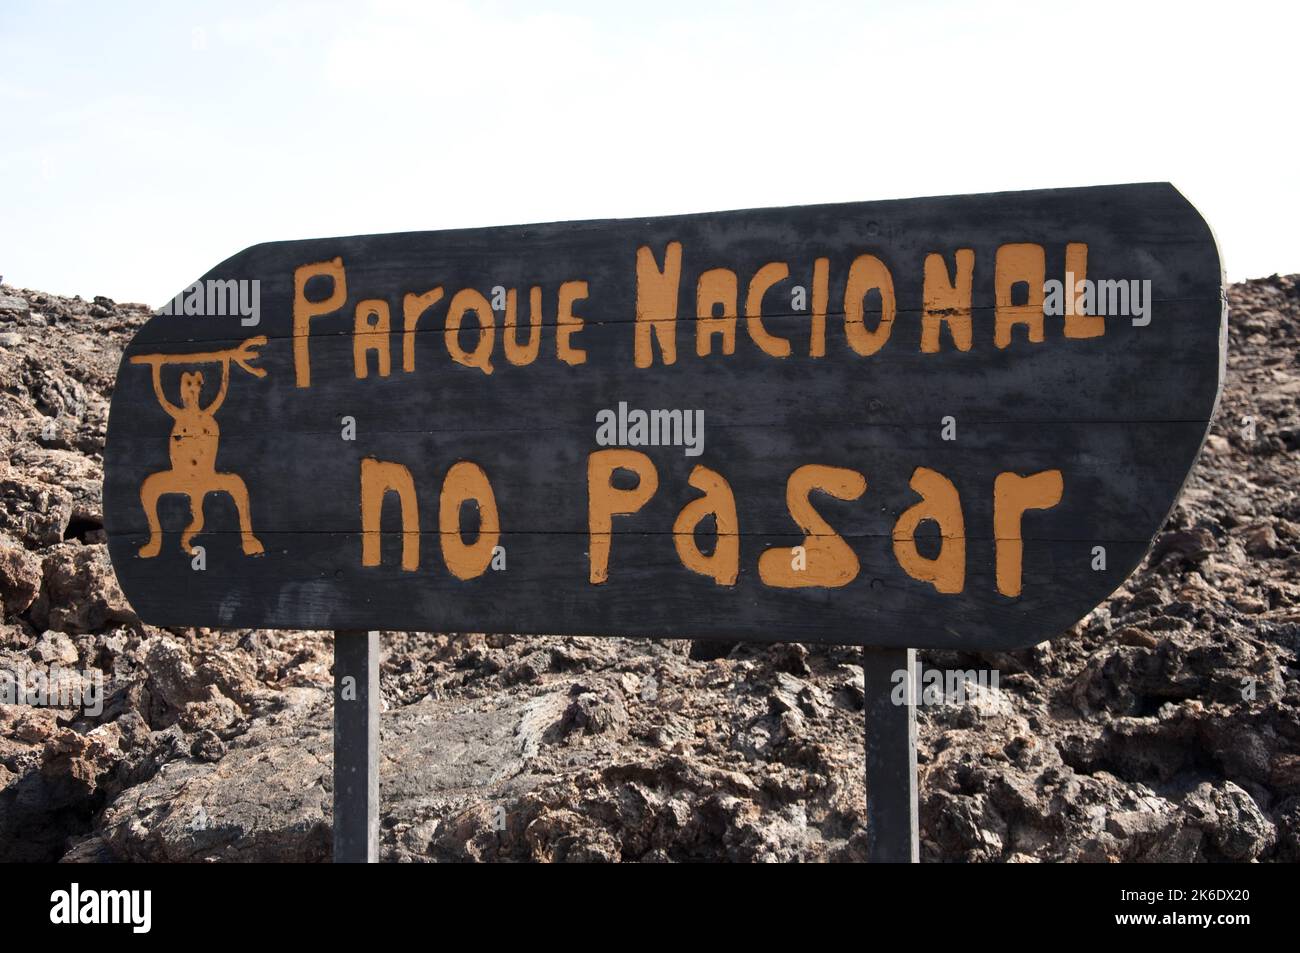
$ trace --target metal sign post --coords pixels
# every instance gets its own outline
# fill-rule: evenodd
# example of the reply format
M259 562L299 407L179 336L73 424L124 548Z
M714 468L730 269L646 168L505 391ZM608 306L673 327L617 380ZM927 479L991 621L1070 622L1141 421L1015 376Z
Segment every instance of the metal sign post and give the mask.
M335 632L334 665L334 755L333 860L337 863L373 863L378 861L380 702L379 671L379 632L363 630L340 630Z
M916 653L914 649L867 649L863 651L865 729L866 733L866 787L868 860L874 862L914 863L919 861L915 700L916 674ZM898 685L899 673L903 673L903 685Z

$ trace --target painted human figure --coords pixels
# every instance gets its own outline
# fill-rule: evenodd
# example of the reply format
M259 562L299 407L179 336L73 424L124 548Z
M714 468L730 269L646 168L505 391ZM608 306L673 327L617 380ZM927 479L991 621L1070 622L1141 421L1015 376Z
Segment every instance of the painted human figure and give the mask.
M200 400L204 376L200 371L183 372L180 381L181 405L170 403L164 392L161 376L162 361L152 361L152 380L155 393L162 407L175 420L169 439L171 469L150 474L141 484L140 496L150 530L150 540L138 550L141 558L155 557L161 551L162 533L157 511L160 496L171 493L189 496L192 520L181 535L181 548L188 553L192 552L191 541L204 527L203 502L208 492L228 493L236 505L240 525L242 549L247 556L264 553L264 547L252 531L247 487L240 475L215 471L220 431L214 415L225 400L230 378L230 356L222 361L222 381L216 397L205 407Z

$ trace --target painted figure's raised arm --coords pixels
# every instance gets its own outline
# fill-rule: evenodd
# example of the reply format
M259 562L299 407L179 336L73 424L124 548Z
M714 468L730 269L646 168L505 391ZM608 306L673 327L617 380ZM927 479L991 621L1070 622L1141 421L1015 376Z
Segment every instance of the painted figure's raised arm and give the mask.
M215 414L222 404L226 396L228 388L230 376L230 363L228 359L222 362L222 378L218 393L213 400L203 411L208 414Z
M151 362L152 382L156 397L164 410L175 419L182 412L180 407L170 402L166 397L161 378L162 361Z

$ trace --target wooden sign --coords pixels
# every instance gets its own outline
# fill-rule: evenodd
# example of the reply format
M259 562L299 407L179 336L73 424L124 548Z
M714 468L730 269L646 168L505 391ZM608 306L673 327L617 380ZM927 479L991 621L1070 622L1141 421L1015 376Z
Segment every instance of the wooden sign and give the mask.
M253 246L216 267L140 329L123 358L111 406L103 490L110 551L122 587L143 620L159 625L465 631L719 638L996 649L1025 646L1059 634L1103 600L1135 569L1170 510L1207 432L1222 380L1225 325L1220 257L1204 220L1171 185L1147 184L605 221L291 241Z

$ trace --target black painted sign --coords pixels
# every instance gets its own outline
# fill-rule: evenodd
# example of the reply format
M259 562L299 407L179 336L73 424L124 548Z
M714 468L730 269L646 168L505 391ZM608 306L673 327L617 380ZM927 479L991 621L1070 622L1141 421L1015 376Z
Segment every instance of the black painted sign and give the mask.
M1171 185L1149 184L268 243L241 251L181 293L137 333L122 361L110 410L104 492L110 551L122 588L143 620L159 625L513 632L792 640L884 646L1013 648L1058 635L1108 596L1135 569L1172 506L1209 427L1221 384L1225 324L1220 257L1206 223Z

